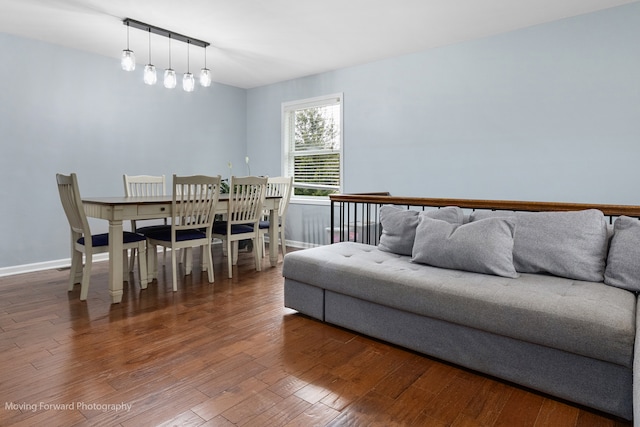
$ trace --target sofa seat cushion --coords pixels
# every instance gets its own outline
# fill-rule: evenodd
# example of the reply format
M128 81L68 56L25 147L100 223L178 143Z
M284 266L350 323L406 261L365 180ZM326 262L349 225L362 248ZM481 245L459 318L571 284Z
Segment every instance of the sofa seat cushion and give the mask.
M489 332L629 367L632 363L635 329L635 296L632 292L600 283L581 281L540 274L522 274L515 279L434 267L410 262L408 257L382 251L373 246L350 241L288 253L283 264L283 276L297 281L397 309L483 330Z

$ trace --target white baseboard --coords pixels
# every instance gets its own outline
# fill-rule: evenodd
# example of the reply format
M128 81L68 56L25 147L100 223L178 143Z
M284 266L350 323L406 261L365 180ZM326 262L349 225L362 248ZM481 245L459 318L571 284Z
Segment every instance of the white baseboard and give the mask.
M69 268L71 263L70 257L65 259L55 260L29 264L5 267L0 267L0 277L10 276L15 275L40 271L54 269ZM289 247L304 249L315 247L320 245L303 242L293 241L287 240L286 244ZM108 260L108 253L102 253L100 254L94 255L94 262L99 262ZM162 251L163 247L158 247L158 252ZM212 244L221 244L221 240L216 242ZM268 241L268 236L266 240Z
M69 268L71 264L70 257L65 259L55 260L15 266L5 267L0 268L0 277L15 275L46 270L55 269ZM94 256L94 262L104 261L108 260L108 256L107 252L102 254L98 254Z
M287 247L290 247L302 249L306 249L316 247L322 245L312 243L295 241L290 241L288 240L286 241Z
M287 247L290 247L302 249L306 249L314 247L321 246L321 245L311 243L303 242L296 241L286 240L286 243ZM269 244L269 239L268 235L265 235L265 242Z

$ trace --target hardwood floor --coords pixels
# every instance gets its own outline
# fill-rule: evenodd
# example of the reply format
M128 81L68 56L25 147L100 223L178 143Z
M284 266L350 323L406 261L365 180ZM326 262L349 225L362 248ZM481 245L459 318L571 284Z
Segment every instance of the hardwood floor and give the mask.
M208 285L205 274L195 270L192 276L181 276L178 293L171 292L170 261L159 274L159 281L140 291L137 281L126 286L122 304L111 305L107 289L107 263L96 263L87 302L79 302L79 284L73 292L66 292L67 270L54 270L0 278L0 405L0 425L119 426L172 425L207 426L560 426L625 426L629 423L514 386L305 317L283 307L281 264L272 269L265 258L262 272L254 272L251 254L241 253L233 280L226 279L226 266L218 245L214 252L216 282Z

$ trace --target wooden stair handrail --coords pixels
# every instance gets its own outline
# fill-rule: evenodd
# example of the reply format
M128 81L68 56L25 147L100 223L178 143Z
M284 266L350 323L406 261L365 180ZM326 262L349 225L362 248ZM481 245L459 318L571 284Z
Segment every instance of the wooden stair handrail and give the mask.
M414 206L438 207L455 206L466 209L506 210L521 211L569 211L591 209L597 209L607 216L619 216L624 215L634 217L640 217L640 206L634 205L624 205L602 204L555 202L500 200L467 199L441 198L401 197L392 196L388 193L381 192L377 193L345 194L329 195L331 202L345 202L366 203L383 205L384 204Z

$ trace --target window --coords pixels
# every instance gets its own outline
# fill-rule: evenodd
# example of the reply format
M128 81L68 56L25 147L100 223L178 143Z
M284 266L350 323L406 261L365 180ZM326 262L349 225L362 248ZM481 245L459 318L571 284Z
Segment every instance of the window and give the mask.
M327 96L284 103L282 107L283 131L284 176L293 176L293 197L324 198L330 194L341 192L342 160L342 93Z

